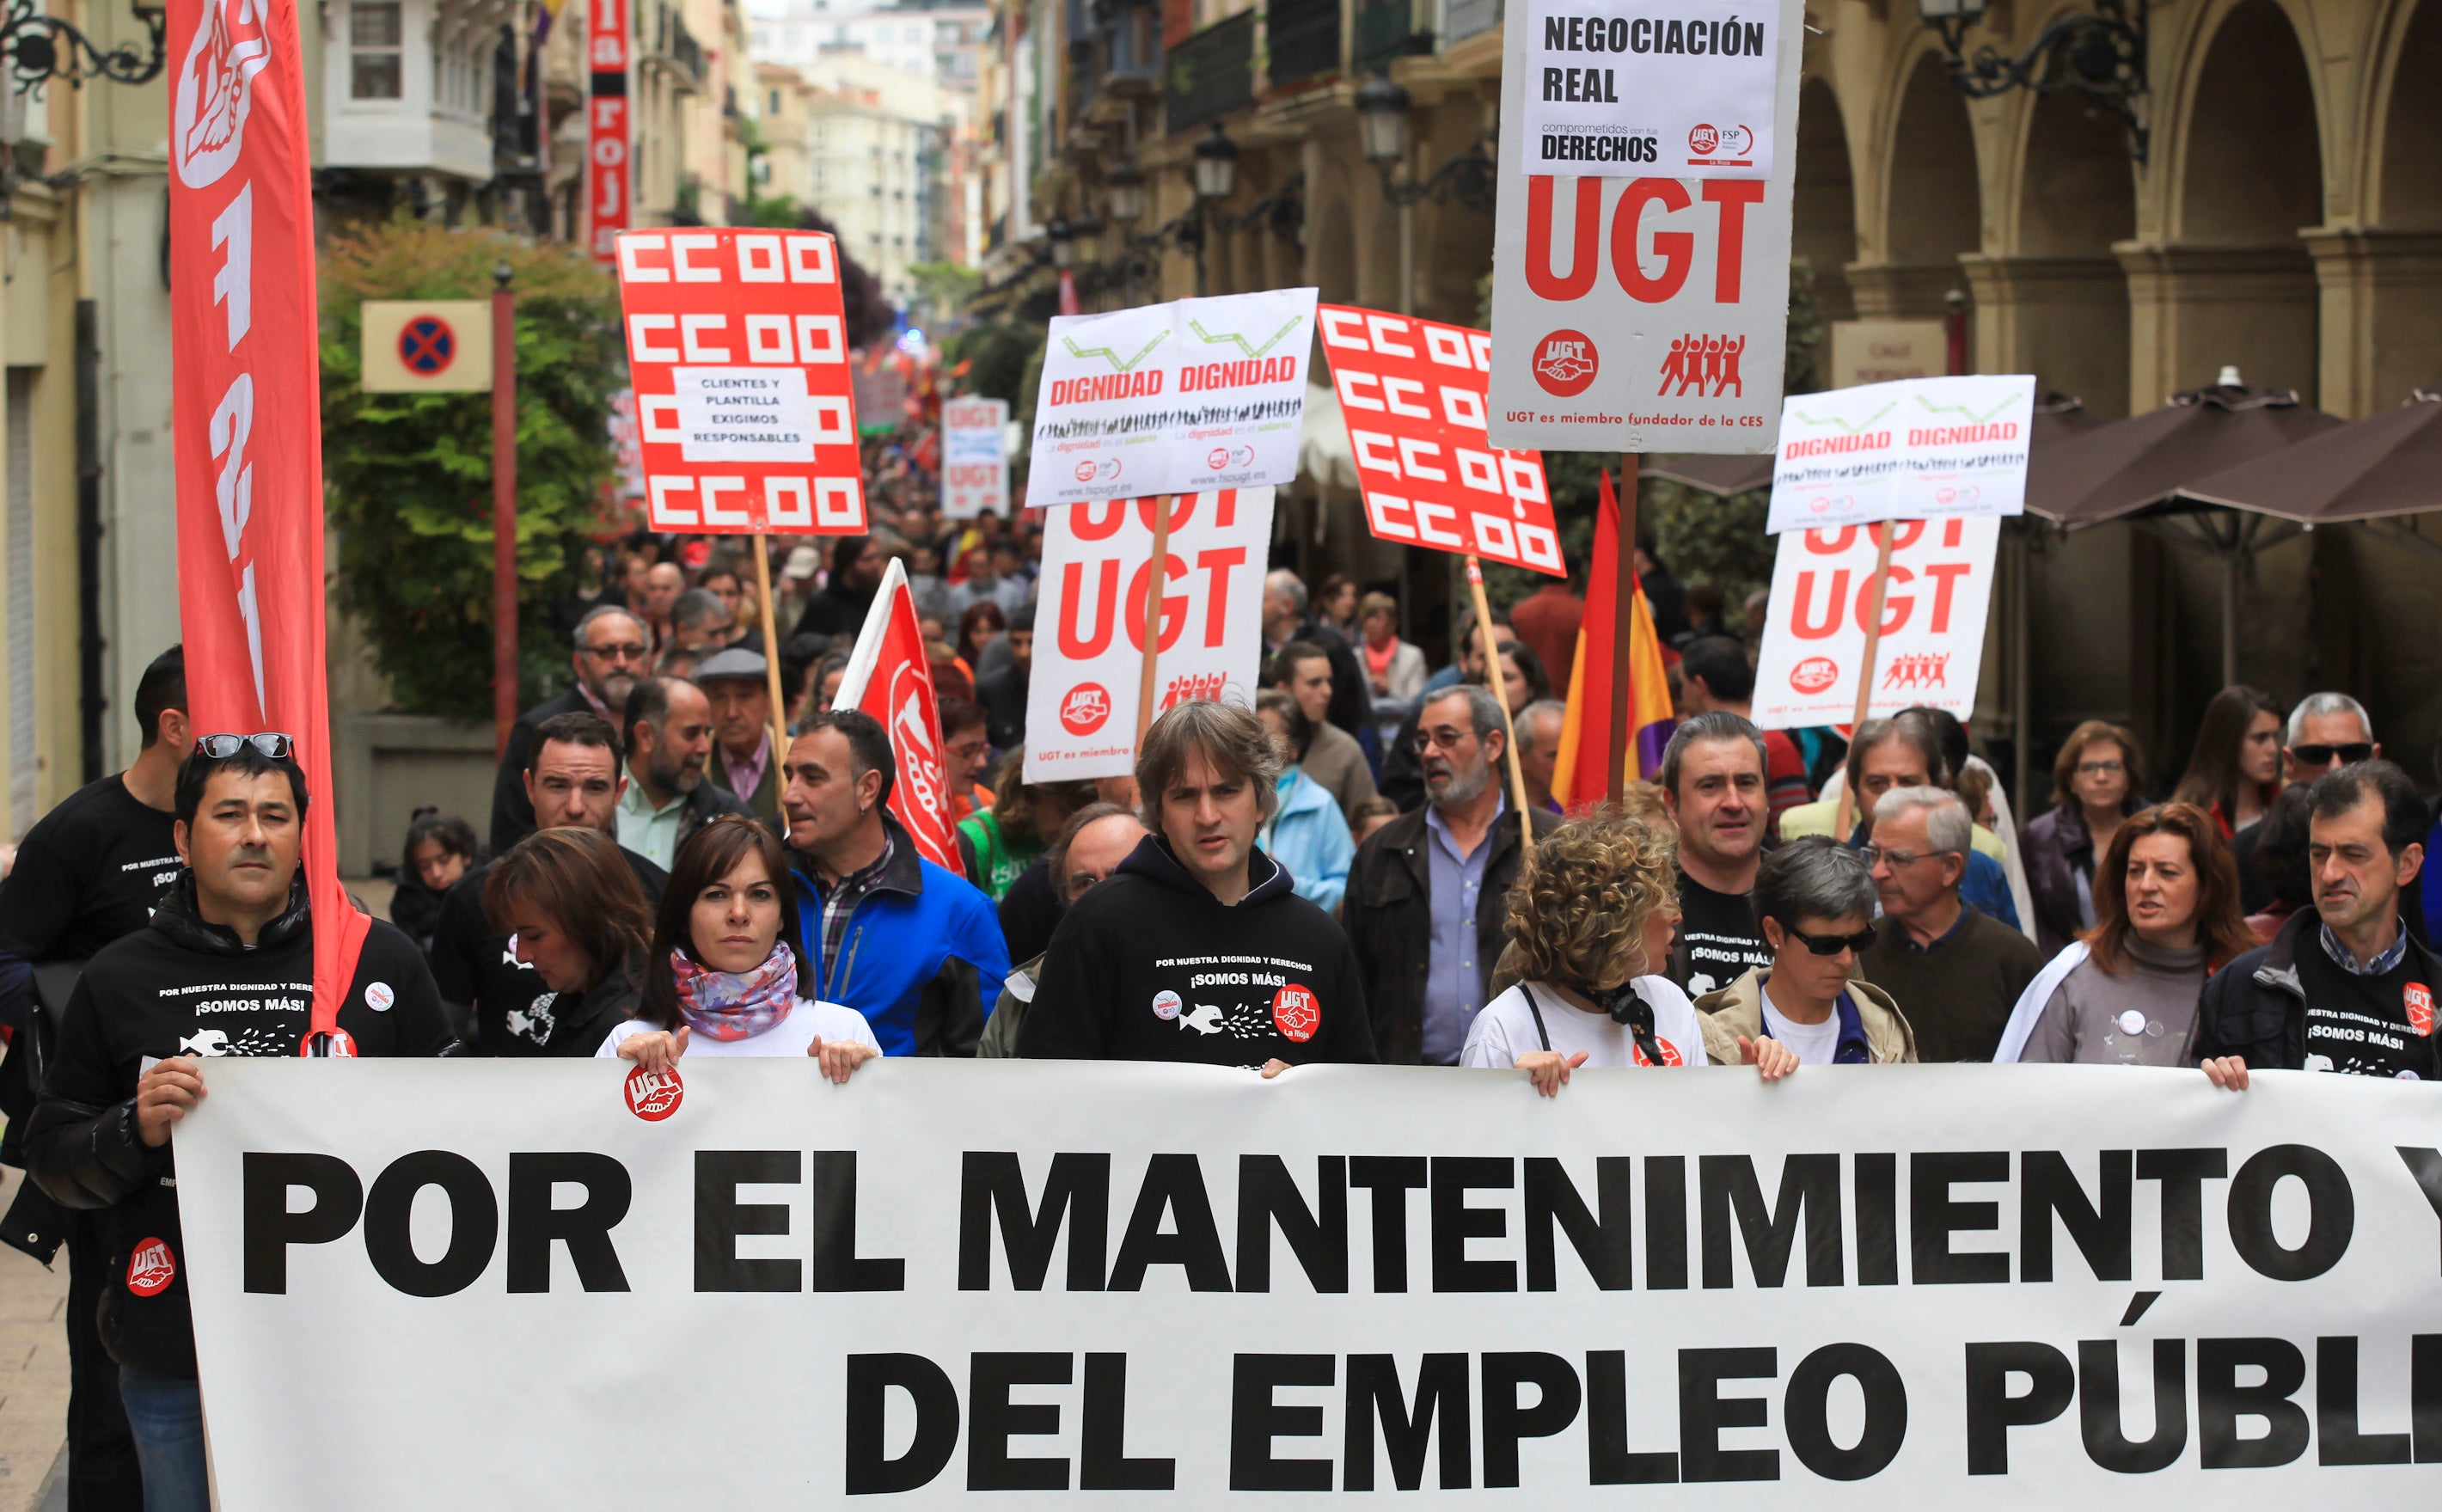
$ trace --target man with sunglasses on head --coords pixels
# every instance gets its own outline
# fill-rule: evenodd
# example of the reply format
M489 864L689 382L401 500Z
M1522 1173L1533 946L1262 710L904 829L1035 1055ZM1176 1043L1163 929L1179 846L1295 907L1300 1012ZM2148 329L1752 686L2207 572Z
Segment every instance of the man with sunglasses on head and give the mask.
M98 1212L110 1281L98 1308L100 1336L120 1372L120 1393L135 1437L147 1512L205 1512L209 1503L193 1339L171 1142L173 1128L209 1092L204 1061L220 1056L299 1056L311 1026L314 921L299 863L309 793L285 735L204 735L175 774L173 840L184 869L147 926L96 955L75 991L27 1134L29 1175L62 1205ZM458 1048L421 951L392 925L373 920L337 1021L359 1056L440 1056Z
M497 856L538 828L533 802L526 792L525 777L538 727L558 715L589 712L617 722L636 681L650 669L652 639L643 619L619 605L600 605L585 613L573 633L572 664L576 680L570 691L523 713L513 725L502 750L497 772L489 834L490 850Z
M1429 696L1417 711L1414 736L1428 800L1367 837L1351 865L1340 918L1358 957L1372 1015L1375 1042L1384 1064L1457 1065L1475 1014L1490 999L1489 979L1503 950L1507 896L1519 871L1522 851L1518 817L1507 808L1503 774L1506 738L1501 705L1485 688L1464 683ZM1534 811L1530 820L1539 838L1559 824L1558 815Z
M1772 1039L1795 1052L1800 1065L1913 1063L1919 1058L1909 1022L1887 993L1859 976L1860 956L1875 942L1876 884L1864 858L1825 836L1799 839L1763 856L1753 875L1752 909L1771 960L1747 971L1730 985L1697 1000L1711 1062L1735 1065L1740 1039Z
M1863 975L1883 989L1905 1017L1915 1036L1920 1060L1990 1062L2018 997L2044 965L2044 956L2027 936L1965 902L1960 892L1969 856L1971 821L1957 795L1937 786L1890 788L1873 804L1873 843L1863 850L1886 917L1862 956Z

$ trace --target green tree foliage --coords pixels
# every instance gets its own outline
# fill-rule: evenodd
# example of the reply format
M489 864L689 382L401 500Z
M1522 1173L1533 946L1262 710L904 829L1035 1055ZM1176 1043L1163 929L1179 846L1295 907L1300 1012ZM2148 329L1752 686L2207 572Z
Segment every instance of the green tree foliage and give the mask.
M601 502L616 459L606 428L612 394L628 381L613 281L579 251L404 220L336 235L319 256L324 463L328 519L337 532L337 600L362 623L396 706L408 712L480 720L492 709L491 395L367 393L360 387L360 304L368 300L483 298L492 293L497 264L511 268L517 301L518 564L523 703L537 701L566 667L566 644L549 610L574 590L589 539L609 527Z

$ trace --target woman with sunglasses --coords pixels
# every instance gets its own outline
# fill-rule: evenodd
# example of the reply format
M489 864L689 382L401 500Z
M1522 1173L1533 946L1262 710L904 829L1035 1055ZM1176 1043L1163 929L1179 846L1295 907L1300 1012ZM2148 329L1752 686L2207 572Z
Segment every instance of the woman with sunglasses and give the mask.
M1753 968L1735 982L1698 1000L1711 1046L1735 1047L1742 1041L1769 1040L1794 1053L1800 1065L1914 1063L1918 1058L1912 1029L1889 995L1857 976L1859 955L1873 943L1877 893L1869 865L1858 853L1824 835L1791 841L1761 858L1752 893L1752 905L1773 959L1771 966Z
M883 1053L866 1019L852 1008L798 995L799 980L811 980L800 958L796 895L780 842L748 815L726 815L703 827L680 848L657 913L637 1016L612 1029L596 1054L629 1059L650 1070L661 1071L683 1056L811 1056L831 1082L845 1084L858 1066Z
M1527 853L1508 898L1507 928L1521 979L1476 1014L1461 1055L1462 1066L1525 1071L1538 1094L1555 1097L1578 1067L1698 1067L1714 1062L1756 1065L1766 1081L1786 1075L1799 1064L1786 1049L1766 1040L1731 1041L1708 1052L1706 1030L1684 992L1657 971L1664 964L1677 922L1675 844L1668 830L1608 809L1553 829Z

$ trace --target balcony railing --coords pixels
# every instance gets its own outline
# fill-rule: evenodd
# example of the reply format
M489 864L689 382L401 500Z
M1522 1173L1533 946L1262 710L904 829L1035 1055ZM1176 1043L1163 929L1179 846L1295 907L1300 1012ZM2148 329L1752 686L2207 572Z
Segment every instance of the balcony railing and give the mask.
M1314 0L1271 0L1267 8L1268 82L1274 87L1330 77L1341 70L1340 15L1338 7Z
M1363 72L1387 66L1397 58L1431 54L1434 39L1429 26L1418 21L1416 0L1358 0L1352 48L1356 71Z
M1164 82L1167 126L1172 133L1183 132L1251 104L1255 12L1244 11L1194 34L1170 53Z

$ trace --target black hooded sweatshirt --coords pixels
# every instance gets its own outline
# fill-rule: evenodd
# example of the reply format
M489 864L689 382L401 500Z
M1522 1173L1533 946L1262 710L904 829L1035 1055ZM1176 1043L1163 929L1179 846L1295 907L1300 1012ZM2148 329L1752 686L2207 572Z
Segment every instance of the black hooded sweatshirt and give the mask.
M149 924L96 954L75 990L46 1072L27 1141L29 1175L54 1199L70 1208L97 1211L109 1280L97 1317L104 1347L119 1364L191 1378L196 1372L172 1145L150 1148L140 1140L134 1103L137 1082L154 1062L184 1054L199 1057L296 1055L309 1028L313 968L311 918L301 875L292 886L289 909L261 931L254 948L198 915L192 874L184 872ZM422 952L395 927L374 920L337 1018L361 1057L438 1056L457 1048Z
M1148 836L1106 881L1069 907L1053 935L1017 1047L1026 1058L1159 1061L1259 1067L1273 1058L1290 1064L1376 1062L1356 955L1339 925L1317 905L1293 894L1290 874L1259 849L1250 853L1250 890L1236 906L1225 905L1178 864L1163 839Z

